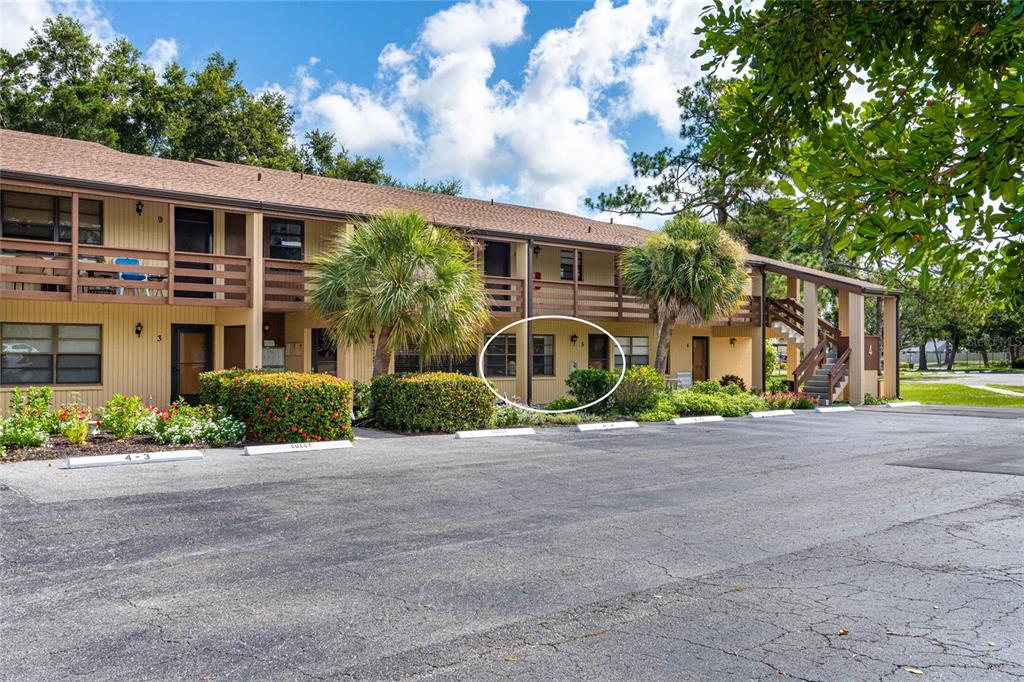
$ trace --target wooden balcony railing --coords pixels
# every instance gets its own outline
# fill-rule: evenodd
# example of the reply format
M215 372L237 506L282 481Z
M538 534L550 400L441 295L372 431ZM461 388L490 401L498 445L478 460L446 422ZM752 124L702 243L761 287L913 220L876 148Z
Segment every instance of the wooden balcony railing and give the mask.
M648 322L652 320L650 308L644 301L614 285L599 285L548 280L532 280L533 315L567 315L586 319Z
M483 285L488 298L489 309L494 317L507 317L520 318L525 316L524 293L524 283L522 279L505 277L485 276L483 280Z
M172 303L205 306L249 306L251 301L250 258L185 252L176 252L171 256L166 252L79 244L75 250L71 244L4 238L0 240L0 298L18 299L159 304ZM77 263L72 267L72 252L77 251Z
M264 259L264 290L263 295L264 309L274 311L302 310L306 304L306 284L311 278L312 263L299 261L276 259Z

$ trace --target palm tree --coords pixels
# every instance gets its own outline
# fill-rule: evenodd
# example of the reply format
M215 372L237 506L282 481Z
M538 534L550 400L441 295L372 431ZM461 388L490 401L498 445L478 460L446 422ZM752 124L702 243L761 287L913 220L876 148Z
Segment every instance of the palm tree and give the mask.
M392 354L401 348L414 347L423 356L474 352L489 314L480 273L465 242L453 230L428 224L417 212L386 211L357 225L353 234L340 234L329 251L317 259L309 299L313 310L327 322L336 341L349 344L374 339L373 377L388 373Z
M667 365L667 347L675 325L680 321L695 327L732 312L744 294L746 252L742 245L715 224L702 222L695 216L679 214L665 224L661 231L654 233L640 246L628 248L621 257L621 272L625 286L634 293L649 302L656 314L659 334L654 367L664 373Z

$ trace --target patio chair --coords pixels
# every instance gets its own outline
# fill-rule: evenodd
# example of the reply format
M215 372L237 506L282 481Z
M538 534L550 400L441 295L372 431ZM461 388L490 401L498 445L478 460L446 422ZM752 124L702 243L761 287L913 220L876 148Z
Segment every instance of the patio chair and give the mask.
M148 277L145 273L125 272L118 272L118 279L123 281L138 282L144 282L148 281ZM123 265L136 266L140 265L140 261L135 258L119 257L112 260L115 265ZM123 295L124 291L124 287L118 287L117 291L117 295ZM140 295L140 291L143 287L134 287L135 295ZM148 288L144 290L148 293Z

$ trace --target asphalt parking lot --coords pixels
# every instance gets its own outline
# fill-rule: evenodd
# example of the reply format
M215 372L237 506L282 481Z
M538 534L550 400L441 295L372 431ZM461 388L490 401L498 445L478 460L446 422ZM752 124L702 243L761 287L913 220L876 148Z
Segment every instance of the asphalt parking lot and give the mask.
M3 565L0 670L7 680L103 679L602 679L1009 680L1024 677L1024 411L877 410L588 433L546 429L531 437L461 441L435 436L360 441L350 450L250 457L223 450L196 462L68 471L36 461L0 467Z

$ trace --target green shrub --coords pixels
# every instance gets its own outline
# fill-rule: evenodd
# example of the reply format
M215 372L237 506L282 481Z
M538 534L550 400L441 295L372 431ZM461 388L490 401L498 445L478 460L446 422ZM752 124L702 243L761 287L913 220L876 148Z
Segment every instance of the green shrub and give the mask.
M814 409L817 405L817 400L806 394L801 392L783 392L781 393L765 393L761 397L768 409Z
M574 398L567 396L556 399L544 406L544 409L549 410L566 410L579 408L582 404Z
M203 400L224 407L228 414L244 422L249 432L256 439L269 442L294 442L351 439L352 384L327 374L312 374L293 372L269 372L237 370L222 370L200 374L201 396Z
M1024 357L1020 358L1017 358L1011 361L1010 366L1014 369L1024 369Z
M770 368L776 367L779 363L778 350L775 344L770 340L766 338L765 342L764 363L765 367Z
M55 413L51 411L53 393L51 386L33 386L27 388L24 394L20 388L14 388L10 394L9 415L19 415L25 424L30 422L41 428L48 434L55 434L61 430Z
M528 426L539 425L545 422L544 415L526 410L516 406L505 403L499 403L495 409L495 419L494 423L496 427L501 428L520 426Z
M404 431L448 432L485 428L494 423L496 418L495 399L482 379L455 373L436 372L404 376L386 375L378 377L372 381L373 414L374 422L383 427Z
M179 400L166 409L151 409L150 413L154 415L153 425L151 434L155 441L164 444L180 445L203 442L219 447L240 442L244 439L246 431L245 424L229 414L223 406L208 405L192 406L183 400Z
M0 450L7 448L38 447L45 444L48 439L48 433L42 425L39 419L25 413L15 413L0 422Z
M636 419L643 422L649 422L668 421L678 416L674 401L670 395L663 393L657 397L653 406L637 414Z
M746 392L723 395L723 406L720 415L726 417L739 417L744 416L754 411L761 411L766 409L766 404L759 396Z
M695 392L705 394L718 394L723 392L722 385L715 381L702 381L693 383L689 390Z
M655 369L648 366L634 366L627 370L622 381L610 398L613 406L622 414L634 414L652 409L657 404L659 396L665 392L664 377Z
M111 398L100 411L97 425L110 432L119 441L137 433L140 419L147 410L138 396L125 396L118 393Z
M719 379L719 383L724 389L733 386L738 387L740 391L746 391L747 387L744 380L737 375L728 374L723 376Z
M569 394L583 405L591 403L599 399L610 391L615 384L618 375L607 370L588 368L584 369L577 369L570 373L566 381Z
M772 374L767 377L767 381L766 392L783 392L791 390L792 385L791 381L784 375Z
M724 399L717 393L700 391L692 389L684 390L674 391L670 396L671 404L678 415L719 415L724 409Z
M566 425L564 426L578 425L584 421L584 416L577 412L578 413L569 413L553 414L544 415L545 421L547 423L557 425Z
M353 415L356 420L366 419L369 415L371 398L371 386L369 382L363 382L356 380L352 382L353 384Z

